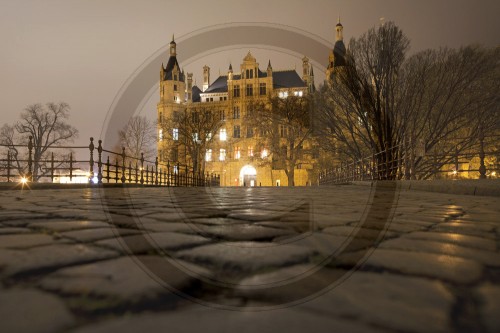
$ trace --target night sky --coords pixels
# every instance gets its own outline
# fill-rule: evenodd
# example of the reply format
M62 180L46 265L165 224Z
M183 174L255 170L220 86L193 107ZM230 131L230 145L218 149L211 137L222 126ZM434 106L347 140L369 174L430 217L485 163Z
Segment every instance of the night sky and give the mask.
M193 1L149 0L142 1L110 0L32 0L1 0L0 5L0 39L2 43L0 55L1 124L14 122L25 106L36 102L65 101L72 107L70 122L80 130L80 137L75 143L87 143L89 136L99 136L107 113L116 95L126 80L146 59L169 43L173 33L180 38L198 29L213 25L235 22L265 22L286 25L301 29L333 43L335 25L339 14L344 27L344 37L346 44L351 37L357 37L370 28L380 23L380 19L395 21L411 40L411 52L444 46L451 47L477 43L492 46L500 45L500 1L430 0L374 0L366 1L300 0L266 1ZM200 87L202 68L205 63L211 67L213 82L220 72L224 76L231 61L236 70L249 49L264 70L270 57L274 70L296 68L300 75L301 63L300 57L248 44L243 40L234 50L219 51L190 63L183 63L182 50L178 48L178 59L187 72L193 72ZM137 113L154 117L158 94L154 93ZM315 68L316 82L321 82L324 75L319 68ZM324 54L324 66L329 57ZM165 52L165 62L169 58Z

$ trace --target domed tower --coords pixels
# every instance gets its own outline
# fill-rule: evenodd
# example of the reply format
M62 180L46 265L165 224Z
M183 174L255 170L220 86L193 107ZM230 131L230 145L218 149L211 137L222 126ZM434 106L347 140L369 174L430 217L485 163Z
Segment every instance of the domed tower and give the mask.
M343 26L340 21L340 15L338 21L335 28L335 42L333 50L330 51L329 58L329 62L327 67L326 76L327 80L330 80L335 71L341 67L345 66L346 62L345 58L346 54L346 48L343 39Z

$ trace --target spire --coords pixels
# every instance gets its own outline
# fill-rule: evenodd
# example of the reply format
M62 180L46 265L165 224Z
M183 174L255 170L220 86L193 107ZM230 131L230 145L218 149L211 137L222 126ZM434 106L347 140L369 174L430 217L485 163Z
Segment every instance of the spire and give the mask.
M335 38L337 42L338 41L342 41L343 39L343 27L341 23L340 22L340 15L338 21L338 22L335 28L336 34Z
M231 71L233 71L231 62L229 66L229 71L233 72Z
M268 67L268 69L272 69L271 63L269 58L267 69Z
M170 43L170 56L174 56L175 58L176 54L176 43L174 39L174 35L172 35L172 41Z

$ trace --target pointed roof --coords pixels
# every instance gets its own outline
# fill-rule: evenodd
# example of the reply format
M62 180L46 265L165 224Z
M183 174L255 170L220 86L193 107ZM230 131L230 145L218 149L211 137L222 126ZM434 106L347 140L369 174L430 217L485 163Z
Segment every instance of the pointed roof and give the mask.
M338 16L338 21L336 25L337 26L343 27L342 26L342 25L340 21L340 13Z
M171 40L170 44L176 44L174 36L174 34L172 34L172 42Z
M248 53L243 60L246 61L250 61L255 62L256 60L252 55L249 49Z
M229 71L230 71L234 70L232 68L232 64L230 63L229 67Z

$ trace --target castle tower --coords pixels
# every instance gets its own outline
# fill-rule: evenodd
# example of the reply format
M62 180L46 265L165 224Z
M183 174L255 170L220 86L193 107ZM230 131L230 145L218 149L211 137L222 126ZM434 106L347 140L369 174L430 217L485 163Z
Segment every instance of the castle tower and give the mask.
M336 42L339 41L343 41L343 27L340 21L340 15L338 18L338 22L335 28L336 32L335 38Z
M232 64L230 63L228 71L228 80L232 80L233 78L233 71Z
M343 27L340 21L340 15L338 21L335 27L335 44L333 50L330 51L328 64L326 72L326 78L329 82L336 70L340 69L342 67L346 64L345 60L346 52L346 48L343 41Z
M192 86L193 80L193 73L187 73L187 89L186 87L187 93L187 100L188 102L192 102L192 92L193 84Z
M202 91L205 91L210 85L210 67L206 65L203 68L203 82Z
M170 56L172 56L176 57L176 43L174 39L174 35L172 35L172 41L170 43Z

